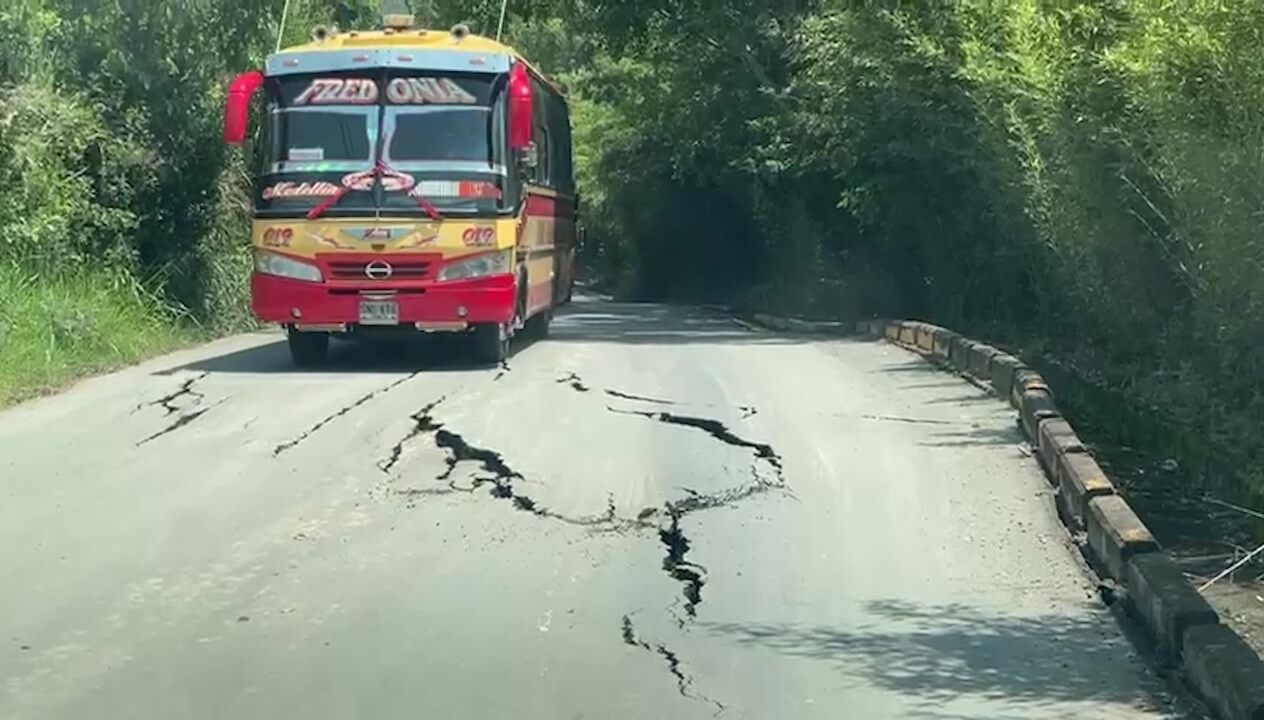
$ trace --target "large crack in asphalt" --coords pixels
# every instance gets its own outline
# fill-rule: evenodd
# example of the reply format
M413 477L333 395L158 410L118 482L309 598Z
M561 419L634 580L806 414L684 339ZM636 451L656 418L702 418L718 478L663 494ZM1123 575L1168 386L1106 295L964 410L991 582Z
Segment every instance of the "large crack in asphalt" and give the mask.
M618 414L639 416L667 424L693 428L705 432L717 440L732 446L752 450L758 459L763 461L772 467L778 479L778 484L784 484L784 471L782 459L771 445L748 440L737 435L721 422L710 419L681 415L669 412L655 412L631 410L623 410L608 406L609 411Z
M414 413L410 417L414 424L412 429L392 447L389 456L378 463L379 469L384 473L389 474L401 458L405 446L414 439L422 435L437 431L441 427L432 416L433 411L448 398L443 396Z
M698 605L702 602L702 589L705 584L706 569L702 566L685 559L690 547L690 542L680 529L681 510L673 504L669 504L670 523L668 527L659 529L659 539L667 549L667 553L663 561L662 566L669 576L683 585L684 604L685 610L690 618L695 618Z
M148 407L162 407L168 416L182 412L184 409L175 404L177 401L187 397L193 400L191 407L199 406L205 399L205 395L193 388L195 384L205 379L211 374L207 371L186 380L174 391L156 400L137 406L136 411Z
M138 442L136 446L140 447L178 430L196 421L223 402L191 413L181 414L175 421L165 428L149 436Z
M608 495L605 513L588 517L572 517L550 510L517 488L526 478L509 463L500 451L475 445L434 418L434 411L443 401L442 397L409 417L415 422L412 431L393 448L389 456L378 465L386 473L397 465L405 444L421 435L432 434L436 447L446 452L445 469L434 478L443 486L397 491L411 501L417 497L458 493L472 494L487 487L492 498L510 502L514 509L544 519L600 531L635 532L656 529L659 542L665 547L662 570L682 586L683 606L688 619L672 612L678 627L683 630L688 622L696 618L707 576L707 568L688 558L692 546L682 523L691 514L736 504L757 495L786 488L782 458L771 445L742 438L719 421L665 412L642 412L607 407L610 412L641 417L666 424L698 430L727 445L752 451L751 482L705 494L686 488L687 497L656 507L646 507L633 519L619 518L613 495ZM682 697L714 705L717 717L727 709L722 703L693 691L693 679L683 671L680 657L664 644L651 644L637 638L630 616L623 616L622 636L625 643L653 653L663 659ZM454 476L462 463L478 466L469 485L460 485ZM578 376L573 374L558 381L580 392L590 392ZM606 395L628 400L669 403L607 390ZM681 606L679 598L672 607Z
M736 504L751 497L771 491L785 489L784 466L780 456L771 445L748 440L736 434L719 421L670 413L624 410L608 407L611 412L642 417L667 424L701 430L713 438L731 446L751 450L757 463L762 462L772 469L775 480L771 480L753 464L751 469L752 481L746 484L709 493L700 493L686 488L689 497L665 504L668 523L659 527L659 540L667 548L662 567L667 574L681 584L685 610L690 618L695 618L702 599L702 590L706 583L706 570L704 566L686 559L691 544L682 527L682 520L693 513Z
M586 393L590 392L591 388L584 384L581 378L576 373L572 372L566 376L557 380L557 384L563 384L567 385L577 392Z
M621 626L621 636L625 645L638 648L658 655L666 663L668 671L676 681L678 693L683 697L690 700L705 702L715 706L717 710L714 716L718 716L727 710L725 705L714 699L697 693L693 691L693 678L683 672L681 660L678 655L664 644L651 644L641 639L637 635L630 615L623 615Z
M525 480L523 475L510 467L501 454L494 450L473 445L460 434L449 429L435 419L434 412L448 397L444 396L427 405L409 417L413 422L413 428L392 447L389 455L378 463L379 470L389 475L399 461L407 443L423 435L433 435L435 446L446 452L445 470L434 478L444 486L425 488L411 488L400 490L395 493L411 499L422 496L435 496L459 493L472 494L481 488L490 486L490 494L495 499L511 501L515 509L542 518L559 521L570 525L589 527L624 527L631 525L617 519L613 495L608 496L605 512L599 516L575 517L552 511L542 506L533 498L516 490L515 482ZM476 463L483 474L472 478L472 484L461 486L453 476L461 463Z
M382 395L391 391L418 376L421 371L416 371L404 377L365 395L318 422L291 441L277 445L273 451L273 456L276 457L294 448L331 423Z
M525 481L524 476L509 466L501 454L493 450L472 445L461 435L446 429L440 424L435 427L435 442L438 447L447 451L446 468L435 480L447 483L447 491L472 493L482 487L490 485L492 498L511 501L515 509L538 517L562 522L570 525L587 527L614 526L619 523L612 494L608 496L606 511L603 515L587 517L573 517L547 509L529 496L518 492L515 487L515 481ZM486 475L474 478L471 487L460 487L452 477L459 465L466 462L476 462Z
M165 417L178 416L168 426L136 443L136 447L140 447L176 431L198 420L211 410L227 401L227 399L219 401L213 405L196 409L203 405L206 398L205 394L195 389L195 385L209 376L211 372L207 371L187 379L175 390L160 398L137 406L133 413L149 407L159 407L163 409ZM192 400L187 404L180 401L186 399Z
M489 485L492 498L511 501L515 509L543 518L573 525L619 532L657 528L659 540L667 550L661 566L670 578L681 584L685 611L690 618L696 618L706 580L707 568L686 558L692 546L681 524L684 519L694 513L737 504L751 497L771 491L785 489L783 462L771 445L743 439L718 421L669 413L630 411L608 408L611 412L638 416L669 424L701 430L730 446L751 450L757 463L762 462L772 469L775 480L771 480L753 464L749 483L704 494L686 488L687 498L664 503L662 513L656 508L645 508L633 519L619 518L612 496L608 497L606 512L599 516L573 517L550 510L517 489L516 484L525 477L511 467L500 452L471 444L461 435L444 427L430 416L438 401L411 417L415 423L414 432L394 448L383 469L393 467L405 442L424 433L434 433L435 445L447 452L446 469L435 478L445 487L402 490L399 494L411 497L459 492L472 493ZM467 486L458 485L453 476L461 463L476 463L482 472ZM656 523L651 521L660 514L667 518Z

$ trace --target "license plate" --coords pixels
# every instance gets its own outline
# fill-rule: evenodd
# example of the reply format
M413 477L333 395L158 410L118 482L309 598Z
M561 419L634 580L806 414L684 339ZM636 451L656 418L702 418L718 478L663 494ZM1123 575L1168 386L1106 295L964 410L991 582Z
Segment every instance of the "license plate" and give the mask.
M361 325L397 325L399 321L398 303L393 300L364 300L360 302L359 315Z

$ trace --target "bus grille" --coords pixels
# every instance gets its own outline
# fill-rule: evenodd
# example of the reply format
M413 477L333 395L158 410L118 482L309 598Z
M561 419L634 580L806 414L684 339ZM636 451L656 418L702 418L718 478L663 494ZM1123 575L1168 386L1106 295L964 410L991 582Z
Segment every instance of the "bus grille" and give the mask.
M410 260L392 260L385 258L370 263L362 261L333 261L329 263L330 279L342 281L413 281L426 279L432 263L428 261ZM391 270L389 278L380 277L382 264L389 265ZM375 274L370 274L368 265L374 265Z

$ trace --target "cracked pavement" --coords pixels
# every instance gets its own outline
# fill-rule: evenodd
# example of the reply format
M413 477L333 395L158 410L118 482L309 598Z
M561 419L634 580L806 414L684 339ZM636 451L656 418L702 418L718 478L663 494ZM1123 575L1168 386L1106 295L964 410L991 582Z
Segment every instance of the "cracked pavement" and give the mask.
M1051 493L1004 404L908 353L880 343L751 332L715 312L583 299L559 314L551 340L522 347L499 369L462 364L442 340L424 348L338 346L326 371L295 372L278 333L247 334L176 353L0 413L0 716L7 718L524 718L1120 718L1195 717L1126 638L1126 628L1101 601L1052 511Z

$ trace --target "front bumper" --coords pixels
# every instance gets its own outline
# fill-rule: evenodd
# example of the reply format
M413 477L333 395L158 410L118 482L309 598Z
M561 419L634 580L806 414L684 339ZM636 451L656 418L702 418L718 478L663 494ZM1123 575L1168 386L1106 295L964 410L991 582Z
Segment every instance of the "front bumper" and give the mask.
M354 325L359 322L360 302L367 294L375 297L390 296L398 302L400 325L431 324L438 326L464 322L472 324L510 322L513 317L516 293L514 276L510 274L446 283L311 283L255 273L251 277L252 311L261 321L286 324L321 325Z

